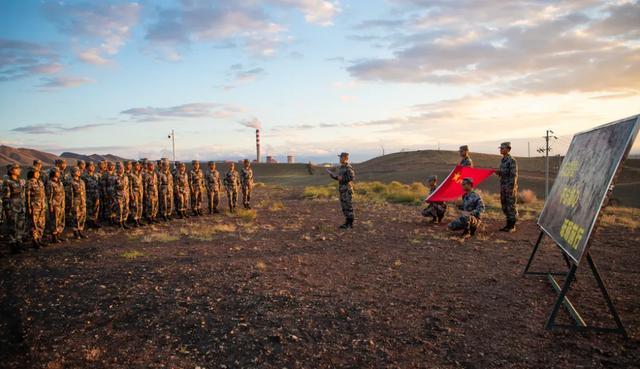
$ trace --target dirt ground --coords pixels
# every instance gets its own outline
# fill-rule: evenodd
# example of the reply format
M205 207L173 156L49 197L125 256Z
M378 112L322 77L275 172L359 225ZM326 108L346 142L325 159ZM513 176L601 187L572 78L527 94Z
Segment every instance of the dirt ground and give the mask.
M356 204L356 229L344 231L335 228L341 221L337 200L301 200L299 190L262 189L257 192L257 218L224 215L178 220L126 233L109 229L90 233L90 238L11 257L4 250L0 260L0 368L485 368L522 368L637 367L640 362L640 231L605 227L598 232L592 252L631 338L627 341L616 335L543 330L556 295L545 277L525 277L521 274L538 232L533 222L523 222L517 233L506 235L495 231L502 222L487 220L478 238L461 242L446 231L446 225L427 226L415 206L383 204ZM610 318L585 262L569 295L588 323L609 325ZM548 242L544 244L534 266L543 270L564 268L558 250ZM563 308L559 318L562 323L571 321Z

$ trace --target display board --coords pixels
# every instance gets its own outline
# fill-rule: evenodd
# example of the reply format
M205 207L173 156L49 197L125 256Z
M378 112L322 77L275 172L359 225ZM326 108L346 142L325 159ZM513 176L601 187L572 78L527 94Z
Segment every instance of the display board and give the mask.
M640 123L640 114L579 133L574 136L539 218L538 223L542 230L554 240L577 265L586 251L590 236L618 168L626 157L636 137Z

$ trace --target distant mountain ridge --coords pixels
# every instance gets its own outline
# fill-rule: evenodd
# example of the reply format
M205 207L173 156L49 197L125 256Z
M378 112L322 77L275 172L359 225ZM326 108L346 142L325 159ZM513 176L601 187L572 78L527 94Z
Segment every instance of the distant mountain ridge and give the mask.
M18 163L25 167L31 166L34 160L38 159L42 161L44 166L52 166L57 159L63 158L67 160L69 165L75 165L77 160L98 162L103 160L116 161L122 161L126 159L110 154L101 155L97 154L86 155L69 152L65 152L58 156L54 154L33 149L23 148L16 148L4 145L0 145L0 165L4 166L10 163Z
M92 161L96 163L104 160L117 162L118 161L123 161L128 159L123 158L110 154L101 155L99 154L84 155L71 152L63 152L60 156L68 160L82 160L86 162L88 161ZM68 164L73 164L72 162Z

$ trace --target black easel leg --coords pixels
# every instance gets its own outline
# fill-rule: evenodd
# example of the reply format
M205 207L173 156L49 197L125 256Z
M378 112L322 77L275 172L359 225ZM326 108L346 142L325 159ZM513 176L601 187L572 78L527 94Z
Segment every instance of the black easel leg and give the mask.
M552 329L555 324L555 320L558 312L563 303L563 302L573 280L577 269L577 265L573 264L566 278L557 300L551 313L545 325L545 329L549 330Z
M625 339L629 339L627 333L611 299L608 293L606 286L604 282L600 276L596 266L590 254L591 253L587 253L587 260L604 298L607 304L608 308L614 319L618 328L618 329Z
M532 263L544 235L544 231L540 231L540 233L535 245L530 256L524 271L522 275L527 274L527 273Z

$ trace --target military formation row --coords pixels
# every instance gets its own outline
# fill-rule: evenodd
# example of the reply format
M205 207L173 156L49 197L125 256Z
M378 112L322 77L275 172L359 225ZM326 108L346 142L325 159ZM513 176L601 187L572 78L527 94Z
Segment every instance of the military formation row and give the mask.
M249 161L245 160L239 173L232 163L222 179L213 161L208 163L209 170L205 173L201 168L199 161L192 161L192 169L188 172L184 163L176 162L173 167L167 158L156 162L146 160L118 162L103 161L97 164L80 161L68 173L66 160L60 159L55 162L55 166L46 173L42 172L42 163L36 159L28 172L26 182L21 176L22 168L17 164L9 164L1 186L2 211L0 217L3 223L3 232L8 239L12 253L20 252L25 242L30 241L35 249L45 245L45 233L50 234L50 241L54 243L64 241L63 234L66 227L71 228L75 238L84 238L85 225L92 228L100 228L102 224L110 224L123 228L144 226L143 219L150 223L170 220L175 214L180 218L204 215L205 209L211 214L219 213L220 194L223 186L228 200L229 212L235 212L240 190L242 194L242 203L245 208L250 208L251 195L254 185L254 177Z

